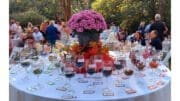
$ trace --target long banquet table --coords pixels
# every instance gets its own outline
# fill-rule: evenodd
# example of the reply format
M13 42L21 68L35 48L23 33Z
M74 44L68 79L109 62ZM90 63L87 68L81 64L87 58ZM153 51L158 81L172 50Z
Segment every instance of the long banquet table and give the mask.
M84 78L84 75L80 74L76 74L72 79L70 83L71 83L72 88L75 92L75 94L76 98L70 100L85 101L170 101L170 95L171 97L170 88L170 73L169 69L162 64L158 67L157 73L162 75L164 76L159 76L155 77L157 82L158 81L163 81L162 85L158 85L152 81L152 77L153 77L151 69L146 67L144 71L142 73L146 75L144 77L140 77L136 74L140 73L136 70L133 75L128 79L124 80L125 79L121 79L122 86L123 85L127 85L125 86L117 87L115 86L115 82L117 78L117 75L115 75L116 71L110 76L109 81L109 86L112 90L114 92L114 96L103 96L102 93L103 89L105 86L106 81L104 77L103 78L102 73L98 73L93 75L95 77L100 77L103 79L97 79L97 81L94 78L94 82L99 82L100 83L95 86L95 93L93 94L83 94L83 90L85 90L89 84L90 83L79 83L78 80L80 78ZM58 75L58 70L54 69L50 72L45 71L41 74L39 79L32 73L30 67L29 69L29 73L28 75L29 79L23 79L26 74L25 70L21 68L21 66L17 64L18 65L10 65L11 67L9 74L10 78L10 101L59 101L66 100L61 98L61 97L64 93L64 92L57 89L57 88L62 87L65 83L67 81L65 77L61 75ZM27 89L29 87L36 84L39 81L43 88L36 91L32 91ZM133 88L137 92L135 93L129 94L124 91L129 88ZM148 89L148 85L152 87L152 85L155 85L153 89ZM50 63L46 62L45 61L46 66L50 65ZM47 57L42 59L46 61ZM115 54L115 51L110 53Z

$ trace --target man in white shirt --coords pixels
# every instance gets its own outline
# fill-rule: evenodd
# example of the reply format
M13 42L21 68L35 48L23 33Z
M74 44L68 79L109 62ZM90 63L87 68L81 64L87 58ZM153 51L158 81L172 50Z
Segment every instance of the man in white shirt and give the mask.
M42 34L37 27L34 27L33 37L35 42L38 42L43 40L44 39Z

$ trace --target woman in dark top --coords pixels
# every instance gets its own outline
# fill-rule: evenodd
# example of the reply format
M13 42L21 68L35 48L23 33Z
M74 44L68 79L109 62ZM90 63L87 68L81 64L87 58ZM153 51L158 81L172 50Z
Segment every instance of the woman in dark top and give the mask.
M150 38L151 40L150 45L156 49L157 50L162 50L162 44L161 40L158 36L158 32L156 30L152 30L150 34Z

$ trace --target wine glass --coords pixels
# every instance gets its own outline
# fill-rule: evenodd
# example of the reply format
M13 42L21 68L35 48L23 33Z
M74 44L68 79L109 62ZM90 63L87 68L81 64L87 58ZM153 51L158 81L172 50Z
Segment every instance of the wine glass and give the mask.
M94 57L94 61L96 65L97 72L100 72L102 67L102 56L100 55L95 55Z
M120 70L123 69L123 61L119 59L116 59L114 62L114 66L117 71L117 75L120 75Z
M75 60L75 64L79 71L82 72L82 69L85 63L85 60L83 55L78 55L77 59Z
M102 71L103 64L102 60L103 62L102 57L101 55L96 55L93 57L93 61L96 65L96 70L97 74L95 75L95 79L100 80L102 79L102 77L101 73L98 73Z
M120 71L124 68L125 64L125 60L118 58L114 61L114 66L117 72L117 76L118 74L117 78L116 82L117 80L116 85L119 85L121 80L120 74L122 73Z
M124 69L124 73L128 78L129 80L127 80L129 86L130 82L130 77L133 75L134 71L131 69L126 67L126 69Z
M54 65L56 68L58 72L58 78L57 76L56 80L62 79L63 71L63 67L64 69L63 63L60 61L56 61L54 64Z
M28 74L29 74L28 68L30 67L30 61L26 60L22 61L21 62L21 68L22 66L25 70L26 74L24 78L24 79L29 80Z
M106 86L103 91L103 95L107 95L107 94L111 96L114 95L114 94L110 88L109 87L108 80L108 76L109 78L112 73L112 66L110 62L106 62L106 64L104 61L104 66L102 70L102 73L103 75L106 79Z
M52 49L51 44L48 43L44 46L45 50L46 53L51 53L52 51Z
M91 63L88 65L87 72L91 77L90 78L90 83L87 87L88 89L84 91L89 91L89 94L93 94L95 91L94 89L95 87L92 80L93 80L92 76L96 71L96 64L95 63Z
M74 95L72 95L75 93L73 89L71 87L71 78L75 76L75 72L73 67L68 67L64 68L64 73L65 77L69 80L67 81L66 79L66 85L65 83L66 88L66 92L65 93L62 97L63 99L71 97L72 98L74 98ZM70 94L71 92L72 94ZM69 81L69 82L68 83L68 81Z
M37 83L35 87L33 88L37 89L41 89L42 87L42 86L39 81L40 74L42 74L44 67L43 65L39 63L36 63L34 64L32 70L33 68L33 74L37 76Z
M156 75L156 71L155 71L158 67L159 64L157 60L156 59L152 59L150 63L149 64L149 65L152 70L152 81L156 81L156 77L155 79Z

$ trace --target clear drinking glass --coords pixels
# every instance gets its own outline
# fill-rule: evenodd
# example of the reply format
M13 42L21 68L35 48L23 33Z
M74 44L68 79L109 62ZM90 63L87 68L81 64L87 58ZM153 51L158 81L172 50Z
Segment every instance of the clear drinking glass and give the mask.
M32 71L35 76L37 76L37 80L36 78L37 82L38 83L34 86L36 87L32 87L36 90L39 90L43 88L42 84L40 83L40 79L39 78L42 73L44 69L44 64L43 64L40 62L36 63L35 63L31 66L33 66L32 69L34 71Z
M103 75L106 79L106 84L105 82L106 85L103 91L103 95L109 94L107 95L111 94L109 95L114 95L114 94L110 88L109 89L109 84L108 79L112 73L112 64L110 62L106 62L106 64L104 61L104 66L102 70L102 73Z
M66 91L64 95L61 97L64 99L70 98L70 99L74 98L74 94L75 92L72 87L71 84L71 78L75 76L75 72L73 67L65 67L64 70L64 74L67 79L66 82L65 87L66 85Z
M28 68L29 68L31 63L29 62L31 61L23 60L25 61L21 61L21 68L22 66L25 70L26 74L24 78L27 80L29 80L29 73Z

